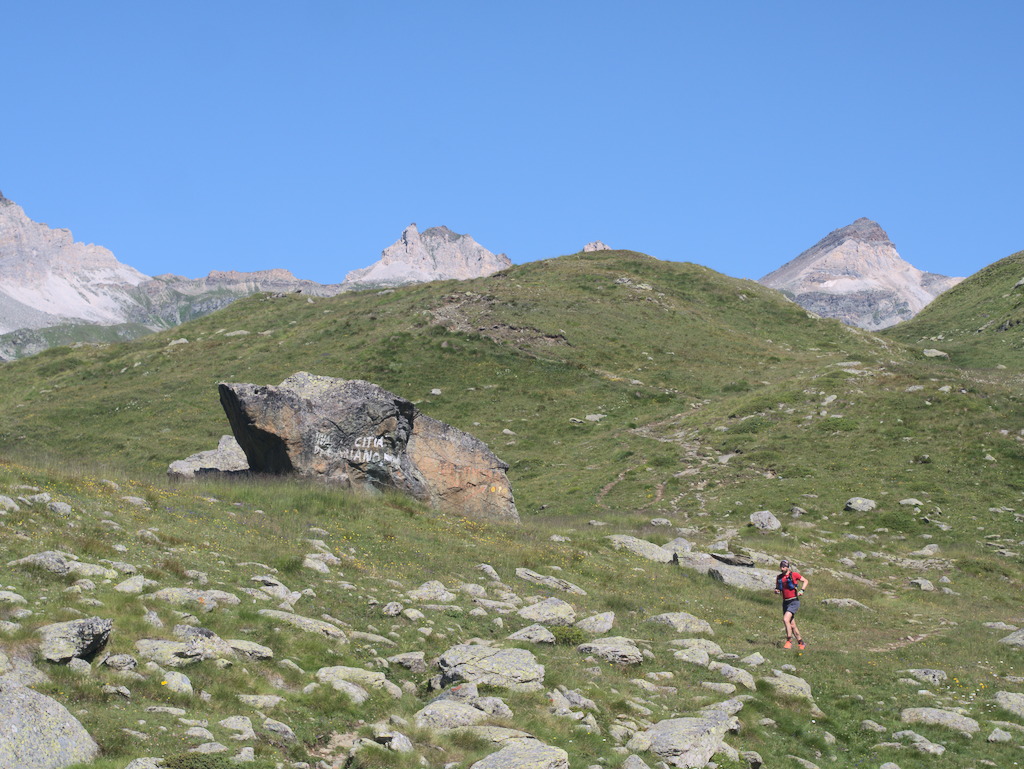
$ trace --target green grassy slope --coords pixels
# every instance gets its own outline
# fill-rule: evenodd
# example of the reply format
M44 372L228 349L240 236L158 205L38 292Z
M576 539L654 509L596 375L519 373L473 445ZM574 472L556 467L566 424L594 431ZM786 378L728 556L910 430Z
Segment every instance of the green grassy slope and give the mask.
M171 461L213 446L228 428L214 389L218 381L278 382L297 370L373 381L414 401L427 413L481 437L511 465L510 476L522 514L575 515L596 511L731 510L735 486L744 487L745 504L785 505L808 491L830 490L832 505L854 494L955 493L966 507L982 504L971 489L1012 497L1018 481L1003 469L1018 456L1013 431L1020 397L999 382L973 383L948 363L925 360L869 334L813 318L771 290L694 265L667 263L629 252L601 252L527 264L479 281L422 285L391 292L350 294L315 300L298 295L245 299L209 317L131 343L100 348L57 349L3 367L0 400L0 450L14 456L68 456L157 476ZM1008 464L982 461L993 452ZM585 420L588 414L605 414L598 423Z
M682 608L712 622L723 650L741 655L760 650L773 668L792 660L828 716L813 724L805 705L781 704L762 685L744 711L736 747L759 750L770 766L792 766L791 754L838 766L962 767L984 759L1002 765L1009 749L924 726L902 727L899 712L909 706L965 707L975 718L1013 719L992 705L993 688L1012 689L1022 661L982 622L1023 622L1017 600L1024 570L1019 550L1024 414L1016 371L965 369L958 362L928 359L896 340L813 318L775 292L695 265L666 263L631 252L598 252L518 266L490 278L318 299L256 297L167 332L104 348L60 348L0 367L0 454L11 463L0 474L0 494L29 482L72 504L82 517L69 522L42 509L0 519L5 560L49 547L72 550L86 560L119 559L105 516L129 532L157 526L164 544L130 540L131 556L165 584L179 584L188 569L209 570L236 586L252 576L237 564L255 560L278 568L293 589L313 588L306 615L338 615L358 629L385 623L367 599L392 600L387 578L411 588L426 578L475 581L474 564L489 561L506 578L520 566L558 573L588 590L579 612L616 611L615 632L647 640L656 657L638 670L606 671L593 682L571 645L544 652L551 683L583 688L598 701L602 727L638 712L629 702L638 695L656 701L655 719L687 712L710 696L699 685L710 674L674 660L667 635L645 622L650 615ZM276 383L297 370L373 381L420 404L423 411L481 437L505 460L525 524L514 529L459 521L390 497L372 499L266 482L168 488L161 477L169 461L212 446L228 428L214 388L218 380ZM627 532L663 544L679 532L649 522L665 516L703 551L720 541L769 563L787 554L812 575L813 596L801 621L816 656L791 660L775 647L780 625L774 596L736 591L679 569L611 551L604 535ZM511 699L519 724L571 752L572 766L622 762L611 739L583 737L549 715L540 695ZM330 710L320 698L290 696L282 715L303 726L302 745L388 713L385 701L358 712ZM139 749L119 730L164 695L156 687L144 686L122 713L91 706L86 725L105 734L109 755L119 757L172 749L162 741ZM202 618L226 637L244 629L310 670L323 663L324 648L275 635L272 625L242 611ZM446 638L417 639L414 627L395 628L403 648L422 642L429 655L471 636L502 638L492 620L452 614L442 617ZM298 565L312 526L345 561L345 577L356 589L317 583ZM896 730L909 727L948 746L944 758L872 746L889 739L859 727L868 717ZM417 745L435 744L466 766L485 751L480 745L416 734ZM908 668L943 668L951 678L926 696L904 681ZM231 712L225 685L199 670L196 680L222 694L194 715L214 721ZM651 696L634 680L664 670L674 672L677 695ZM67 675L46 690L96 702L93 681ZM72 600L50 576L24 587L57 607ZM770 509L783 521L783 530L767 535L747 525L751 512ZM956 594L916 591L910 579L947 577ZM820 605L820 597L854 597L870 609L839 611ZM872 513L842 512L852 495L878 501ZM352 647L331 664L368 664L373 655ZM135 606L101 585L96 594L115 611ZM117 493L95 481L98 466L123 484ZM144 629L130 611L122 646ZM404 766L400 757L377 757L358 766ZM148 498L150 511L122 502L125 492ZM912 555L926 544L938 545L938 562ZM281 752L266 744L259 755L270 764ZM777 730L757 724L765 715L779 722ZM28 644L32 626L13 639Z
M1024 252L1018 252L983 269L938 297L914 318L885 331L883 335L914 346L938 348L950 354L959 365L974 368L990 368L1001 366L1019 372L1024 366L1024 287L1020 282L1024 277Z

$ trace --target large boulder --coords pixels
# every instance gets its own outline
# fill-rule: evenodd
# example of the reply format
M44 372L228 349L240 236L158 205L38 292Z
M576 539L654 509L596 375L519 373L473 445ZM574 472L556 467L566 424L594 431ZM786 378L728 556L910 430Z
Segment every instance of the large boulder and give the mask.
M65 707L54 700L31 689L19 685L0 684L0 765L6 769L60 769L73 764L89 762L99 754L99 747L82 725Z
M298 372L277 386L234 383L220 383L220 398L234 434L253 473L296 474L363 490L396 489L445 511L476 518L515 521L519 519L506 473L508 465L495 456L481 440L421 413L411 402L366 381L338 379Z

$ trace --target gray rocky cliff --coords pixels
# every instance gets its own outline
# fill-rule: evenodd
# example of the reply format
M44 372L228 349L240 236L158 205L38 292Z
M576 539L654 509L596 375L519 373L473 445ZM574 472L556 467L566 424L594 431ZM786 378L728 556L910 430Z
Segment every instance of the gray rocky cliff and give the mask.
M383 250L379 261L368 267L350 271L342 284L343 289L377 286L390 286L450 279L462 280L490 275L511 266L511 260L504 254L495 254L479 244L469 235L460 235L443 226L430 228L420 233L415 224L410 224L395 243Z
M923 272L902 259L885 231L874 221L862 217L848 226L833 231L812 247L778 269L760 279L760 283L783 292L804 308L820 316L839 319L847 324L871 330L885 328L912 317L937 296L964 279Z

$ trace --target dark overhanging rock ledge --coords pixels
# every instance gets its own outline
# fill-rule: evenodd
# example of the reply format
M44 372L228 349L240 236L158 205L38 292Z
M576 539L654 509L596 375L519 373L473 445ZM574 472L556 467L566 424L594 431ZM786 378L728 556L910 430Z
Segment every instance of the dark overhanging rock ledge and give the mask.
M240 383L219 383L220 399L237 442L245 456L251 473L299 476L366 491L394 489L442 510L472 518L518 522L519 518L506 472L508 468L480 439L422 413L411 402L367 381L338 379L298 371L277 386ZM238 463L218 468L216 452L203 452L185 460L195 475L238 474ZM190 477L175 470L182 462L173 463L168 473L175 478Z

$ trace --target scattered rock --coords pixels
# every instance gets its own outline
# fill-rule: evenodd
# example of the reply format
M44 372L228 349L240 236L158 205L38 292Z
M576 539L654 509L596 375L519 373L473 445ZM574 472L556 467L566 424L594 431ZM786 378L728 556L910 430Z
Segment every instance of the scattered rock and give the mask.
M646 559L661 563L670 563L673 559L673 553L648 541L627 535L612 535L607 538L616 550L625 549Z
M779 520L769 510L763 510L752 513L749 520L752 526L762 531L778 531L782 526Z
M595 639L577 646L577 651L583 654L593 654L615 665L627 665L638 664L644 660L643 654L631 639L620 637L608 637Z
M844 511L863 512L870 512L876 509L877 503L873 500L861 497L852 497L845 502Z
M980 730L980 724L975 720L952 711L935 708L907 708L901 711L901 720L905 723L920 723L945 727L968 735L976 733Z

